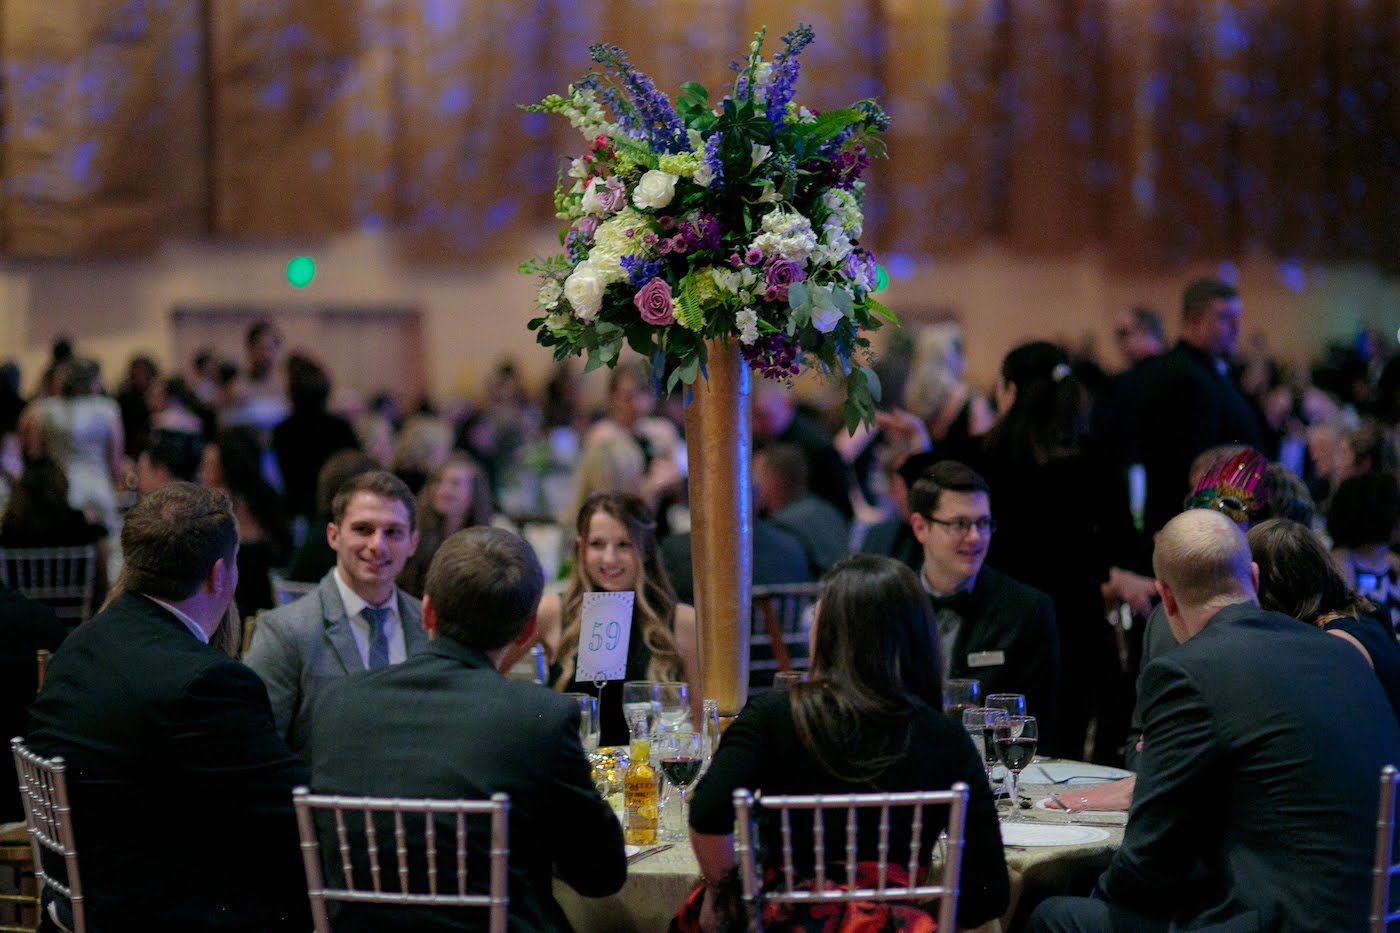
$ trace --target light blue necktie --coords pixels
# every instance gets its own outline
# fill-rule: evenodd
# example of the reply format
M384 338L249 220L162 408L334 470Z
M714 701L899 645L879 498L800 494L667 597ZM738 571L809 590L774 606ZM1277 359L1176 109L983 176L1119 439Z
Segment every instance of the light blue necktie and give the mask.
M370 670L389 666L389 651L386 624L392 610L388 608L376 608L366 606L361 614L369 626L368 651L368 662L367 666Z

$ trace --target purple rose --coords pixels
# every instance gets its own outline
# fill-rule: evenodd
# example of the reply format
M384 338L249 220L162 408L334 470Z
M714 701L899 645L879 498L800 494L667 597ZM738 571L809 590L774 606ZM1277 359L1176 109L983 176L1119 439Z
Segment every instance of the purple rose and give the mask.
M806 274L796 262L783 259L776 259L767 266L765 277L765 298L770 301L787 301L789 285L806 280Z
M573 227L575 231L583 236L591 239L599 224L598 219L593 216L584 216L574 222Z
M596 190L595 194L600 208L604 211L610 213L616 213L627 205L627 193L625 185L616 178L608 178L604 186Z
M664 326L674 323L671 288L668 283L659 277L653 277L634 295L634 302L644 322L657 326Z

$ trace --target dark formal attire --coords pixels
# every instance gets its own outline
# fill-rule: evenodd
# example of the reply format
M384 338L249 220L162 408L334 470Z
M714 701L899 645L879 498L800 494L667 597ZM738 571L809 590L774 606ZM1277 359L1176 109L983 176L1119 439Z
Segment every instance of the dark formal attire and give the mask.
M972 590L943 599L932 597L941 628L947 624L946 612L954 613L959 621L947 663L949 678L980 680L983 694L1018 693L1026 696L1028 714L1038 717L1043 741L1054 732L1056 694L1060 668L1059 645L1053 604L1047 595L985 565L976 577Z
M849 521L853 513L850 497L851 473L844 460L834 446L830 435L817 420L798 410L784 432L774 438L776 442L793 445L800 449L806 457L808 466L808 488L811 493L829 502Z
M345 418L323 411L295 411L272 431L272 444L284 483L288 513L309 518L316 514L316 487L319 471L329 457L343 449L360 449L360 444L352 426Z
M26 711L37 690L37 659L39 650L56 650L67 632L51 607L26 597L14 589L0 588L0 737L6 738L25 734ZM0 822L20 821L25 817L19 794L13 756L6 753L4 765L0 765L0 781L6 781L0 790Z
M1147 666L1139 684L1145 737L1133 803L1123 844L1098 882L1101 900L1053 899L1036 911L1031 931L1168 929L1235 931L1360 931L1368 913L1380 769L1400 757L1400 731L1382 689L1354 647L1287 616L1243 602L1220 609L1200 633Z
M294 581L305 582L318 582L337 565L337 553L330 546L327 539L326 526L334 520L331 515L321 515L311 520L306 539L294 555L287 571L287 578Z
M199 640L180 618L143 595L128 592L70 635L51 661L42 690L32 707L28 744L40 755L65 757L89 923L102 932L155 930L220 931L306 930L310 923L290 790L310 777L276 732L265 689L253 671Z
M802 497L772 512L768 517L774 525L790 534L800 542L811 566L813 575L819 576L849 553L850 530L846 517L827 501L809 492Z
M753 697L726 732L712 764L691 795L690 826L698 833L729 836L734 830L733 790L740 788L771 794L828 794L944 790L959 780L970 786L958 920L961 927L977 926L1000 915L1008 904L1009 884L995 808L981 760L965 731L939 711L920 705L895 719L862 723L859 744L851 757L863 761L874 755L896 754L899 758L871 781L856 782L833 775L800 741L795 730L789 692L773 692ZM892 810L889 840L890 862L908 864L912 809ZM792 820L793 850L796 869L807 877L813 872L811 821ZM879 843L878 819L862 820L857 827L857 859L876 859ZM782 851L779 825L773 820L759 822L760 841L769 866L778 866ZM825 823L826 852L834 859L845 859L844 811ZM947 812L928 810L922 830L921 863L946 823Z
M765 519L755 517L752 527L751 547L752 553L752 583L759 584L805 583L813 579L808 559L799 540ZM662 561L680 602L694 605L691 534L686 532L667 536L660 544Z
M1182 341L1171 350L1154 360L1147 374L1143 406L1142 457L1147 473L1146 531L1153 533L1180 511L1188 491L1188 475L1191 462L1202 451L1222 444L1242 444L1257 447L1264 441L1256 413L1226 371L1222 361Z
M1357 618L1344 617L1324 624L1324 631L1342 631L1354 637L1366 650L1370 657L1375 675L1384 690L1396 716L1400 721L1400 646L1386 624L1374 615L1365 614Z
M482 653L446 638L438 638L403 664L352 675L328 687L314 714L311 749L314 789L324 792L406 797L485 799L498 792L509 793L509 929L522 932L569 930L569 924L551 894L554 874L585 896L603 896L619 890L627 877L621 827L609 806L597 795L579 739L579 706L539 685L506 680ZM361 931L485 929L450 911L345 906L334 920L338 933ZM468 882L472 890L486 891L490 872L483 870L490 836L480 833L469 843ZM440 855L439 865L451 873L455 858ZM451 845L451 831L438 834L439 844ZM323 855L330 859L338 861L333 848Z

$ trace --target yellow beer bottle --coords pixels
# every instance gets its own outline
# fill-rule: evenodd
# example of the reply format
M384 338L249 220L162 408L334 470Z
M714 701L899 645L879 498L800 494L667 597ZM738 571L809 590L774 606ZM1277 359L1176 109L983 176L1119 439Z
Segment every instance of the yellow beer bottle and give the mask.
M624 776L624 835L626 844L642 846L656 844L658 837L658 812L659 790L657 773L649 762L650 742L647 734L646 717L639 717L630 723L629 764Z

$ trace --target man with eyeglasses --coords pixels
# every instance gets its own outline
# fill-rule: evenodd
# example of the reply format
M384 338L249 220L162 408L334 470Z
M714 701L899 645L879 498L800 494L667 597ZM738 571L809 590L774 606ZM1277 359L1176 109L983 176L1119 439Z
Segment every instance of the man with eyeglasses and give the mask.
M1059 645L1052 602L1046 594L983 565L995 526L990 507L990 490L985 480L969 467L953 460L934 464L915 480L909 493L910 525L924 552L921 579L932 600L938 623L945 678L970 678L980 680L984 694L1007 692L1026 695L1028 711L1042 724L1042 742L1053 727L1059 667Z

